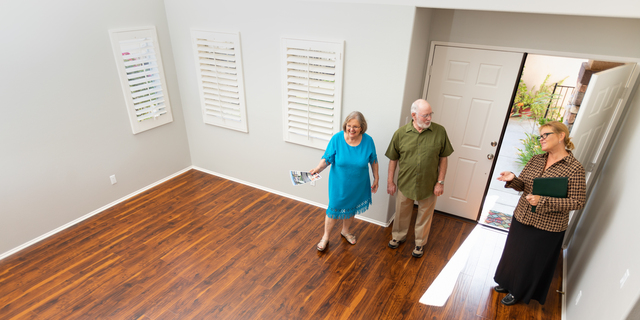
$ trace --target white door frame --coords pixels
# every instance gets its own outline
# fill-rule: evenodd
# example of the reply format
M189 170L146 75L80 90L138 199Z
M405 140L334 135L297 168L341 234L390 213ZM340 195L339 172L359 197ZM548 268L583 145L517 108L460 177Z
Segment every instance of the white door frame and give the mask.
M637 86L638 78L640 75L640 58L636 58L593 54L569 52L564 52L526 48L519 48L458 43L438 41L431 41L424 84L422 95L422 99L426 99L429 83L431 71L431 67L434 57L435 46L438 45L477 49L482 49L500 51L516 52L530 54L545 55L572 58L590 59L616 62L631 63L637 63L639 67L636 67L631 77L631 81L635 81ZM620 128L629 110L629 96L636 90L632 88L626 92L623 98L627 101L622 111L618 122L614 127L612 137L605 149L603 159L598 167L594 171L594 176L593 183L596 184L602 170L604 164L619 133ZM569 243L578 221L572 221L565 236L565 243ZM562 289L566 288L567 270L567 264L563 262L563 278ZM566 295L562 295L562 305L563 319L566 308ZM563 250L563 257L566 261L566 251ZM505 130L500 139L499 145L501 144ZM486 189L490 181L487 181ZM581 217L575 217L579 220ZM492 169L492 173L495 166Z

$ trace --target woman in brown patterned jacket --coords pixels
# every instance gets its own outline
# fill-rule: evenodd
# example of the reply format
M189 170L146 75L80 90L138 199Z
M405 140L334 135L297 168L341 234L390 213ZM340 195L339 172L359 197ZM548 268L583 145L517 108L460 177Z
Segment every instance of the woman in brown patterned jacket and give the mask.
M544 304L561 250L562 242L568 225L569 211L583 208L586 200L585 170L570 151L574 146L569 137L569 131L564 124L554 121L539 127L541 147L545 153L532 157L518 177L511 172L502 172L497 180L506 182L505 187L521 191L522 195L515 210L510 229L494 278L498 286L494 287L495 292L508 293L501 302L506 305L512 305L520 301L528 304L531 299L537 300L540 304ZM567 198L560 198L532 195L533 179L538 177L568 177ZM535 205L535 213L531 210Z

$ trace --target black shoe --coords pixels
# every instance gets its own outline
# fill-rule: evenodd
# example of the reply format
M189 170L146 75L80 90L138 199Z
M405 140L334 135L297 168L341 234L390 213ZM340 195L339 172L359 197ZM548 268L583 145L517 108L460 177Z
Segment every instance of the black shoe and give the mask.
M507 294L501 301L501 303L508 306L516 304L517 301L515 297L511 294Z
M504 288L499 286L495 286L494 289L496 292L503 293L509 293L509 291L508 290Z

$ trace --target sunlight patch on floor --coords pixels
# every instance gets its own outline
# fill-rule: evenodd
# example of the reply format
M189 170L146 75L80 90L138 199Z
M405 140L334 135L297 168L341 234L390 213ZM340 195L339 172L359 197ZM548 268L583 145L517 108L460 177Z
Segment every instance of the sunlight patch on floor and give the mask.
M420 303L432 306L436 306L440 307L444 305L452 293L458 279L459 274L464 268L472 249L473 249L481 234L481 225L477 225L434 281L419 301Z

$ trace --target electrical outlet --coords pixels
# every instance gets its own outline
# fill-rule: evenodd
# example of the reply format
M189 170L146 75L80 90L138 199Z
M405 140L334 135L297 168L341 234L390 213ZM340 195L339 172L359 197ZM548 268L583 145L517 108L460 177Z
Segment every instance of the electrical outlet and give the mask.
M311 180L310 185L315 187L316 183L316 181L312 181Z
M575 305L578 305L580 299L582 295L582 291L580 290L578 295L576 299Z
M627 269L620 281L620 286L621 290L624 285L630 274L629 269Z
M116 177L115 175L111 175L110 178L111 183L112 185L117 183Z

